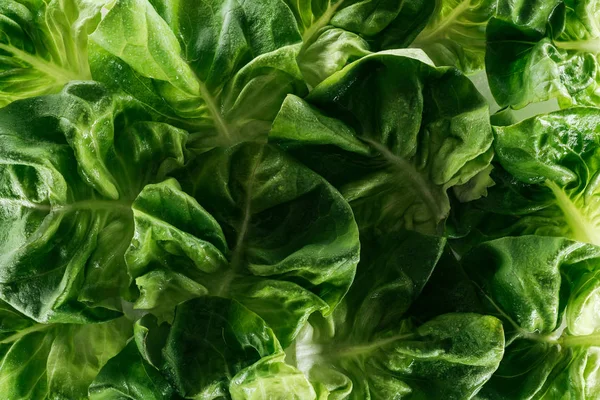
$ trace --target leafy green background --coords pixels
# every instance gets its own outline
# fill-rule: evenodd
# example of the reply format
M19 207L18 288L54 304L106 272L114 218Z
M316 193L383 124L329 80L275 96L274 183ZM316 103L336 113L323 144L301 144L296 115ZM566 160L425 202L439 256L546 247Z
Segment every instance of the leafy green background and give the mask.
M260 0L5 0L0 2L0 397L9 400L223 399L244 400L532 399L593 400L600 398L600 235L598 205L600 175L598 86L599 0Z

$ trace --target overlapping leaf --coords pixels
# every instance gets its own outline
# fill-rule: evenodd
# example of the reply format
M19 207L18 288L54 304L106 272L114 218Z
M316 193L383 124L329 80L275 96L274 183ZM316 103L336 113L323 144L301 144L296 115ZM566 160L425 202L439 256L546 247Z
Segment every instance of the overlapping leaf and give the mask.
M183 145L188 134L166 125L142 121L131 123L130 117L145 117L128 99L111 95L94 82L69 85L61 94L15 102L0 111L0 183L2 224L0 228L0 297L28 316L38 321L83 322L114 317L121 306L120 296L125 294L129 279L126 272L123 256L133 233L131 203L142 187L183 162Z
M99 22L101 9L106 2L102 0L93 1L85 0L54 0L50 1L38 0L5 0L0 5L0 107L16 100L60 91L68 81L90 79L91 75L88 62L87 43L89 34Z
M427 25L420 34L416 37L411 46L423 49L438 66L455 66L466 73L473 73L483 69L485 56L486 42L485 34L488 22L496 13L497 1L487 0L444 0L436 2L436 7Z
M0 389L5 397L12 400L41 399L87 399L88 387L106 362L121 351L132 332L132 324L123 318L98 324L76 325L54 324L46 325L30 320L2 301L1 307L0 322L2 329L2 339L0 343Z
M475 236L492 237L520 234L531 234L560 236L594 244L600 244L598 221L598 176L600 168L598 149L599 144L598 123L600 110L593 108L574 108L532 118L514 125L502 127L494 127L496 156L498 162L492 176L497 185L489 189L487 198L456 208L456 218L463 234L473 230Z
M157 115L175 125L184 127L197 134L196 148L205 149L218 145L227 146L241 141L259 139L265 135L286 93L305 94L306 88L295 60L301 38L291 12L281 0L254 2L207 1L178 1L119 0L115 3L91 36L90 60L93 78L123 90L137 99Z
M166 305L189 292L189 298L204 293L233 298L258 314L269 323L282 343L289 344L309 315L316 311L329 315L345 294L353 280L359 252L358 231L350 209L338 192L320 177L273 147L255 144L243 144L224 150L213 150L198 158L177 175L181 186L174 180L147 186L133 205L136 233L126 256L130 275L135 279L143 295L136 307L154 308ZM156 284L148 288L148 282L154 280Z
M423 53L417 49L378 53L364 57L326 80L314 89L305 100L292 95L286 99L270 133L270 140L278 144L335 185L350 203L360 228L371 227L392 231L402 227L428 233L440 232L450 208L446 190L467 183L487 167L492 156L491 147L492 138L487 104L468 79L451 69L433 67ZM476 198L482 194L481 189L471 195ZM442 95L451 92L453 96Z
M397 232L383 236L375 235L364 241L362 257L355 282L343 303L328 320L313 318L289 352L292 360L308 376L320 398L361 399L381 399L399 396L410 398L471 398L496 369L503 355L504 338L501 322L494 317L471 313L451 313L438 316L418 326L404 314L419 295L440 258L444 244L443 239L421 235L414 232Z
M576 1L570 0L558 1L520 2L519 7L508 5L501 6L502 11L498 17L490 22L487 32L488 46L486 56L486 66L492 92L497 102L502 106L510 106L520 108L532 102L543 101L552 98L557 98L562 106L579 105L598 105L598 40L600 33L597 22L600 11L600 3L595 0Z
M562 397L584 399L595 397L599 394L597 361L598 357L598 322L594 312L598 306L598 292L600 285L598 278L599 251L597 247L558 238L525 236L518 238L505 238L488 242L474 249L463 262L466 272L476 284L486 312L497 316L503 320L507 337L506 354L495 374L482 390L480 397L484 399L511 398L525 399Z
M173 325L158 326L149 318L142 319L136 326L136 341L131 343L116 357L106 365L90 388L91 399L105 399L125 397L132 399L224 398L240 400L262 399L266 396L279 399L306 400L315 399L315 392L302 373L284 362L285 354L274 333L261 318L236 301L219 297L205 296L178 305Z

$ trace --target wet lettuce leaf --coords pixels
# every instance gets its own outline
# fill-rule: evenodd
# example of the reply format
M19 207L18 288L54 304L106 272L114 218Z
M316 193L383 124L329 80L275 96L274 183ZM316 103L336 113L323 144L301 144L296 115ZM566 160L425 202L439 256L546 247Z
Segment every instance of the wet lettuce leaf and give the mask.
M452 69L434 67L424 53L417 49L376 53L362 58L325 80L304 99L291 95L286 98L268 138L320 174L337 187L351 205L360 228L375 227L384 231L392 231L402 228L412 229L425 233L441 233L450 208L447 190L464 185L488 167L492 154L492 137L487 104L468 79ZM470 196L479 197L485 188L474 186ZM442 95L451 92L453 96Z
M199 152L217 146L230 146L241 141L264 140L286 94L305 95L308 90L349 63L374 51L408 46L427 22L433 10L433 3L426 1L301 1L272 0L257 2L206 1L118 0L113 5L90 37L90 62L93 78L125 91L142 102L160 118L194 133L195 146Z
M280 0L253 2L207 1L179 1L117 0L90 36L90 62L93 79L124 91L137 99L162 120L187 129L194 134L195 146L201 151L217 146L227 146L246 140L259 140L266 135L282 101L288 93L305 94L307 89L295 60L300 48L301 37L291 10Z
M91 78L87 50L88 34L94 30L100 19L101 9L107 1L103 0L92 1L88 0L5 0L0 5L0 108L16 100L60 91L64 85L73 80L86 80Z
M600 109L596 92L599 0L0 0L0 398L10 400L390 400L468 399L487 400L592 400L600 398L600 246L598 206Z
M284 345L289 344L308 317L316 310L329 315L347 291L353 280L359 255L358 230L350 208L339 193L319 176L272 146L246 143L227 149L215 149L197 158L176 175L178 180L170 179L159 184L146 186L133 205L135 233L126 257L129 273L136 281L142 295L134 307L155 309L157 315L169 320L168 313L181 297L191 298L204 293L235 299L262 317L270 325Z
M419 296L442 254L446 240L407 231L381 236L375 233L366 241L354 284L341 305L326 319L315 315L288 352L291 360L308 376L320 399L379 399L399 397L413 399L445 398L454 399L471 398L496 369L503 355L504 339L502 323L494 317L473 313L451 313L440 315L421 323L405 314L411 305Z
M128 278L123 257L134 231L131 204L144 184L159 180L162 175L183 163L183 154L187 133L167 125L142 120L145 115L130 99L112 95L99 84L90 82L70 84L59 94L15 102L0 110L0 195L2 223L0 227L0 297L21 312L39 322L91 322L115 318L121 308L121 296L127 297ZM133 115L142 119L132 121Z
M486 67L491 89L499 105L520 108L530 103L556 98L563 107L575 105L598 105L598 50L597 45L600 32L597 26L597 22L600 11L600 3L595 0L576 1L572 0L542 0L533 2L520 2L516 5L504 5L503 12L490 22L487 31Z
M130 399L227 398L242 400L260 399L266 396L276 399L310 400L316 398L313 388L302 373L284 362L285 354L272 329L258 316L235 300L220 297L204 296L184 302L177 307L175 319L172 324L158 325L149 315L136 324L136 340L131 342L119 355L106 364L90 388L90 399L109 399L126 398ZM124 373L124 367L129 369Z
M109 360L89 388L89 399L94 400L131 399L136 400L157 400L178 399L175 390L160 373L157 369L145 361L137 347L135 341L129 341L125 348L117 355Z
M460 236L473 231L473 237L492 238L510 235L531 234L563 237L594 244L600 244L597 209L597 184L600 167L598 149L598 121L600 117L600 110L589 107L576 107L569 109L537 116L514 125L494 127L496 157L491 177L495 182L495 186L489 188L487 197L455 207L455 218L458 232L452 233Z
M431 17L434 6L433 2L418 0L407 1L403 0L382 1L358 0L317 0L301 1L285 0L296 18L303 42L302 47L297 57L298 65L308 85L313 87L348 64L374 51L407 47Z
M410 42L423 28L432 13L434 4L430 2L419 0L414 1L396 0L371 1L367 0L314 0L302 1L284 0L296 17L299 29L305 39L319 33L321 29L329 25L359 35L369 42L373 50L377 51L386 49L406 47Z
M506 338L506 353L493 377L484 386L477 398L488 399L518 398L525 399L576 398L580 399L595 398L599 393L597 364L598 356L598 332L600 328L595 312L598 306L600 249L594 246L559 238L531 236L508 237L484 243L468 254L463 261L463 266L470 279L475 283L483 308L487 314L495 315L503 321Z

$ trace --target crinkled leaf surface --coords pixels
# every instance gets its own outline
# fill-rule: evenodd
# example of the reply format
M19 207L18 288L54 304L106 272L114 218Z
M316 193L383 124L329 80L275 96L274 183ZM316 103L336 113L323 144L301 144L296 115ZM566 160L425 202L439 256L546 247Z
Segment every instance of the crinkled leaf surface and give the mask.
M80 83L67 86L62 93L13 103L0 111L0 217L0 297L28 316L38 321L81 322L114 318L121 305L120 297L129 284L123 257L133 234L131 204L142 187L183 162L183 147L188 134L164 124L139 121L131 124L129 118L145 116L129 99L111 95L96 83Z
M538 116L510 126L494 127L495 136L496 164L492 177L497 185L488 189L488 196L477 201L457 208L457 219L464 233L473 230L474 234L489 238L507 235L530 234L560 236L594 244L600 244L599 220L597 199L600 164L598 121L600 121L600 111L595 108L583 108L579 107Z
M379 1L361 0L315 0L301 1L285 0L297 19L299 28L307 42L312 35L318 35L320 30L328 25L359 35L367 40L375 50L404 47L422 30L433 11L434 4L428 1L416 0L412 1L400 0L383 0Z
M468 79L452 69L434 67L419 49L378 53L364 57L331 76L314 89L305 100L292 95L286 99L270 133L270 141L277 144L323 176L337 188L351 204L360 228L375 227L382 230L412 229L427 233L440 232L450 207L446 191L454 186L464 184L487 167L491 158L492 137L487 104Z
M255 144L242 144L226 149L215 149L197 158L176 175L179 182L172 179L156 185L148 185L134 203L135 235L126 256L130 275L135 278L145 301L149 291L145 282L157 273L175 275L198 290L235 299L264 318L274 330L282 343L288 344L312 312L319 311L328 315L345 294L353 280L359 253L358 231L349 207L340 194L322 178L272 146ZM151 295L157 298L166 296L155 291L168 291L168 285L157 284Z
M177 399L175 390L167 381L159 371L143 359L134 341L130 341L124 349L116 356L110 359L98 375L89 389L89 399L94 400L112 400L119 399L144 400L168 400Z
M206 399L229 398L236 400L269 398L278 399L307 400L315 399L315 392L305 376L298 370L284 362L285 354L272 329L258 316L235 300L209 296L203 296L178 305L173 325L164 324L160 327L146 317L136 325L136 340L131 342L122 352L105 366L90 389L91 399L113 399L117 398L142 399L164 399L191 398Z
M347 64L366 55L371 51L406 47L423 28L432 14L434 2L418 0L405 1L399 0L372 1L368 0L319 0L299 1L285 0L296 17L303 41L302 47L297 58L299 67L307 84L313 87L329 76L343 68Z
M282 400L401 399L572 400L600 398L600 321L600 252L596 210L598 109L582 106L514 123L544 106L515 109L546 99L561 107L597 104L598 0L99 0L0 0L0 209L0 398L30 400L179 400L183 399ZM463 75L481 70L484 56L491 93L482 73L472 82Z
M297 58L299 67L307 84L314 87L334 73L340 70L346 65L370 53L368 42L358 35L339 28L329 26L323 28L316 34L306 40Z
M0 318L2 329L2 339L0 343L0 389L4 397L11 400L48 399L86 399L89 385L106 362L121 351L131 334L132 326L130 322L123 318L104 323L83 325L53 324L45 325L36 323L16 311L3 302Z
M499 13L499 17L490 22L487 32L488 46L486 56L486 66L492 92L499 105L520 108L532 102L542 101L557 97L562 106L578 105L598 105L598 59L600 31L597 23L600 12L600 2L594 0L576 1L572 0L552 1L539 1L534 4L518 3L522 11L519 15L528 15L528 19L519 19L512 15ZM511 9L506 4L503 9Z
M73 80L85 80L91 77L88 61L87 45L88 35L96 26L100 18L100 11L106 0L5 0L0 5L0 107L16 100L60 91L65 84Z
M503 320L507 339L506 353L496 373L483 388L480 397L484 399L516 398L521 399L542 399L561 398L584 399L597 397L599 392L597 363L599 339L596 312L598 305L600 251L597 247L560 238L525 236L519 238L509 237L488 242L477 247L464 258L463 265L469 277L475 282L486 312Z
M488 21L495 15L498 0L443 0L435 2L436 7L428 23L412 43L410 47L417 47L424 50L437 66L454 66L466 73L474 73L484 68L486 44L485 34Z
M233 2L221 0L199 1L178 1L118 0L102 20L91 37L90 60L93 78L123 90L140 101L158 117L196 133L196 147L202 150L219 145L230 145L239 141L260 139L265 135L286 93L305 94L306 88L295 60L301 39L292 12L281 0Z
M383 399L399 397L410 399L448 398L459 399L472 397L497 367L503 354L504 338L501 323L497 318L471 313L451 313L436 317L418 326L403 316L411 304L419 295L440 257L445 243L443 239L406 231L382 236L373 234L365 243L355 282L341 306L327 319L315 316L288 351L291 360L308 376L320 398L339 399Z

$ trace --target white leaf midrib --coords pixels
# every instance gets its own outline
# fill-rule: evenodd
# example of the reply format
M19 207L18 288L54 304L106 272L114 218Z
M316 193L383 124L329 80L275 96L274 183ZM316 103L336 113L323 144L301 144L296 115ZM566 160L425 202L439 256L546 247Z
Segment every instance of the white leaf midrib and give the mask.
M110 210L131 211L131 203L122 201L93 199L89 200L85 200L64 204L51 204L37 203L24 199L0 198L0 206L6 207L15 206L49 212L61 212L65 213L73 211L84 210L94 211L99 210Z
M556 48L569 51L574 51L585 52L589 53L596 54L600 53L600 38L592 38L594 39L571 41L554 41L553 43Z
M403 171L412 185L420 195L424 203L435 218L436 224L446 216L442 209L439 207L435 197L432 185L429 180L423 177L421 172L416 169L415 166L402 158L394 154L388 149L386 147L375 141L367 139L362 139L378 152L391 164Z
M65 84L70 81L75 80L91 80L91 74L78 74L72 71L66 69L56 64L47 61L15 47L0 43L0 49L8 52L12 54L17 58L22 60L36 69L53 78L59 84Z
M226 271L219 287L216 292L217 295L225 297L233 280L235 279L243 265L243 259L244 247L249 228L249 224L252 216L252 196L253 196L256 173L260 165L263 155L264 149L262 146L261 149L255 156L254 162L247 182L244 205L242 218L239 229L237 231L237 240L230 259L230 269Z
M590 243L596 245L600 245L600 232L597 227L593 225L589 219L562 189L553 181L547 180L545 184L552 192L556 200L557 205L563 213L565 219L573 234L573 238L581 242Z
M417 37L412 44L417 46L421 44L428 43L444 35L444 33L448 30L458 21L465 11L467 11L470 7L471 0L464 0L445 18L443 20L438 26L429 31L428 32L426 27Z
M334 4L329 6L322 15L309 26L305 31L301 40L305 43L310 42L314 35L322 28L329 24L330 21L334 14L345 1L346 0L337 0Z

